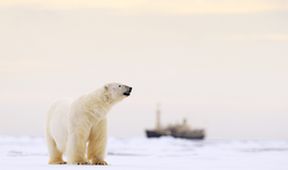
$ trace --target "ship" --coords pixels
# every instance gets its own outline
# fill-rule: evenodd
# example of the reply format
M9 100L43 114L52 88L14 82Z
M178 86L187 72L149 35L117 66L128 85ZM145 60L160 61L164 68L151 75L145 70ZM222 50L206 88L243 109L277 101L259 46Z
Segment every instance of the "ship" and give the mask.
M145 132L147 137L150 138L158 138L164 136L170 136L176 138L180 138L192 140L202 140L205 138L206 134L205 129L195 129L190 127L186 118L183 119L182 123L178 124L172 124L165 127L162 127L160 120L161 113L159 105L157 105L156 116L156 125L155 129L146 129Z

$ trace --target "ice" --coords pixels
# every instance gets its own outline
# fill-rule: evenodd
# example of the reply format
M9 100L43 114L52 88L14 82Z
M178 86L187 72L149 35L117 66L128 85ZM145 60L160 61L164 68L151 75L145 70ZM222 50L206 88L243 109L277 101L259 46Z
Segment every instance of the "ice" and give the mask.
M17 169L26 170L43 169L59 169L63 170L78 169L93 169L97 168L113 170L138 170L142 169L157 170L231 170L229 169L238 170L288 170L288 141L283 141L245 140L215 140L193 141L167 137L158 139L149 139L142 137L125 139L113 138L109 138L108 145L108 151L107 160L110 165L105 167L99 166L83 165L79 166L69 165L47 165L48 157L45 141L43 138L21 137L0 137L0 170Z

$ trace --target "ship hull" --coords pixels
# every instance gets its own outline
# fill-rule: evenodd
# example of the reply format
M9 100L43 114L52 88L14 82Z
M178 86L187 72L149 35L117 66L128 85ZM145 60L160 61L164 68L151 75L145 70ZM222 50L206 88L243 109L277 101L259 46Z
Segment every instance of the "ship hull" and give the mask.
M146 136L149 138L158 138L162 136L168 136L166 135L162 134L156 131L150 130L146 130Z
M170 136L175 138L179 138L193 140L203 140L205 138L205 134L196 134L190 133L190 135L172 134L174 133L169 134L158 131L152 130L145 130L147 138L158 138L164 136Z

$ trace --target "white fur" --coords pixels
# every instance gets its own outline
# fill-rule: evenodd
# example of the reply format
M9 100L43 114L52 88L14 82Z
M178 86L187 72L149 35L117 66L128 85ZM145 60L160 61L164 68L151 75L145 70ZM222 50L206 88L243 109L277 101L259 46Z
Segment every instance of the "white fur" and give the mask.
M115 83L111 83L89 94L82 96L74 101L70 100L63 100L55 102L48 111L47 119L46 136L50 160L49 161L50 164L59 164L64 163L62 157L64 153L67 157L67 162L70 164L83 164L87 163L104 165L107 164L104 159L106 146L107 134L106 129L107 123L106 114L113 105L126 97L123 93L127 91L131 87Z

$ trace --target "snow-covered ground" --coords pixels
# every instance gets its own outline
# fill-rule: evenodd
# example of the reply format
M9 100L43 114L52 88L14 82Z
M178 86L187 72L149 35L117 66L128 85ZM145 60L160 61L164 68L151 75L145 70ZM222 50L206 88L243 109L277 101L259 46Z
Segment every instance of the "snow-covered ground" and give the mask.
M141 138L121 139L111 138L109 139L107 160L110 166L95 166L83 165L79 166L65 165L47 165L48 156L45 143L43 138L35 138L23 137L19 138L9 137L0 137L0 170L21 169L21 170L60 169L94 169L123 170L174 170L253 170L288 170L288 141L233 141L215 140L193 141L169 138L151 139Z

